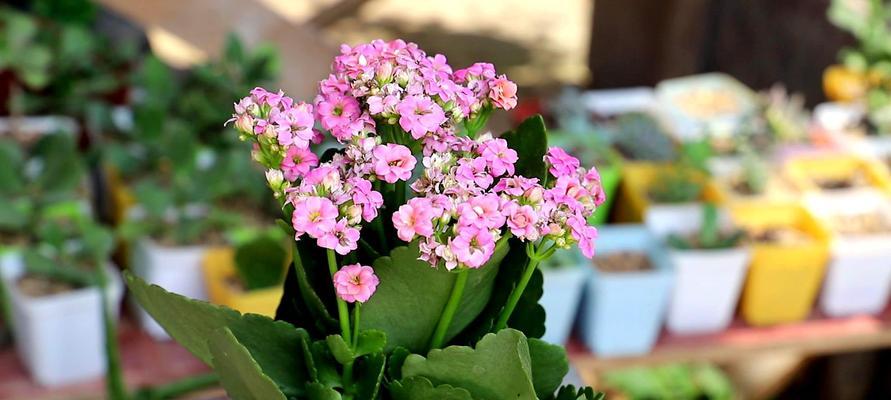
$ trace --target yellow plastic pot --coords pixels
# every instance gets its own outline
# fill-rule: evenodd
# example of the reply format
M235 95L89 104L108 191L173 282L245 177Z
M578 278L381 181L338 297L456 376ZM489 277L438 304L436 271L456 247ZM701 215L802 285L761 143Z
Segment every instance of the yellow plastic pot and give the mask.
M775 227L792 227L806 233L811 240L797 244L770 244L754 243L751 248L752 252L747 280L744 287L741 304L742 315L749 324L760 326L798 321L808 317L821 284L829 256L830 232L803 206L786 203L759 203L747 202L730 206L731 215L737 225L743 228L753 229Z
M119 224L123 222L127 214L128 210L136 204L136 200L135 196L128 186L123 183L119 172L114 167L105 167L107 179L108 189L110 194L112 206L112 216L114 224Z
M864 74L845 67L841 65L831 65L824 70L823 77L823 86L824 92L829 99L833 101L845 102L858 100L864 98L869 87L869 83L867 78Z
M642 162L626 162L623 166L621 183L619 191L620 197L615 206L617 222L624 223L637 223L642 222L644 213L651 203L648 192L658 178L661 171L667 168L676 168L669 164ZM723 197L713 181L704 175L699 178L706 182L702 200L719 203L723 201Z
M244 313L253 313L273 317L284 290L279 286L245 292L234 289L228 282L234 278L236 274L234 259L234 249L226 247L209 249L204 257L203 266L209 299L213 303L226 306Z
M807 156L802 156L789 160L785 165L785 173L791 184L798 190L805 192L812 192L821 190L814 181L820 179L843 179L850 178L859 173L863 175L871 186L886 193L891 194L891 176L877 161L869 160L848 154L835 153Z

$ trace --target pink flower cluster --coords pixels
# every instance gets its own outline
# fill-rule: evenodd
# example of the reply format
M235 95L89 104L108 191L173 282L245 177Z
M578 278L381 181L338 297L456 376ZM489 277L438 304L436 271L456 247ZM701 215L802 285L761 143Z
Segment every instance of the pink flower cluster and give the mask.
M507 147L506 141L485 136L477 140L457 138L450 143L450 151L428 155L423 159L424 173L411 187L421 196L410 200L393 214L392 221L400 239L409 242L420 236L420 258L435 266L441 263L449 270L460 267L480 268L494 255L499 240L504 239L506 231L523 241L534 242L545 239L564 249L577 243L586 257L593 257L596 229L587 225L586 219L605 199L597 171L580 168L578 160L557 148L552 148L544 158L554 179L548 186L541 185L537 180L514 175L514 164L517 160L517 152Z
M454 71L443 55L429 56L415 44L397 40L388 42L377 40L353 47L343 45L332 66L333 73L320 83L319 93L315 100L316 119L338 140L344 142L356 136L365 137L374 132L378 123L397 125L415 140L423 140L425 144L433 146L443 139L454 135L457 123L493 108L510 109L516 106L517 86L503 75L497 75L492 64L476 64L466 69Z
M373 294L376 290L379 280L371 267L358 264L353 264L344 266L334 274L333 281L337 296L347 302L353 303L357 301L364 304Z

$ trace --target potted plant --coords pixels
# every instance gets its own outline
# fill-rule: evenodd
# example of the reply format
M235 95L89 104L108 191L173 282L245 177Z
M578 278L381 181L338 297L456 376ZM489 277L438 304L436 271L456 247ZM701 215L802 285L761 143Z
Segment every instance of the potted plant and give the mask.
M683 145L681 159L673 165L651 166L647 169L641 169L638 173L642 176L633 182L640 185L636 192L638 201L647 205L643 212L643 220L646 226L659 237L663 236L677 225L684 225L690 216L698 213L701 203L707 201L722 201L721 193L709 176L706 165L710 153L708 141L688 142ZM643 179L644 172L648 175L648 179Z
M632 367L610 372L604 375L604 383L607 395L611 398L619 398L633 400L660 399L695 400L730 400L734 398L736 391L731 380L721 369L716 366L708 364L669 364L655 367Z
M669 131L681 141L696 141L716 137L728 137L737 133L745 119L756 111L757 105L754 93L747 87L729 75L718 73L708 73L664 80L656 86L656 94L662 116L667 123Z
M883 167L873 160L865 159L854 155L841 153L827 153L819 155L797 157L786 162L784 169L786 176L797 190L808 193L819 192L826 194L836 194L848 191L855 191L865 188L873 188L891 194L891 176Z
M128 274L127 281L135 298L184 346L213 367L232 398L372 399L379 397L398 399L443 398L598 399L591 388L560 387L568 366L564 348L536 339L544 333L544 315L536 301L542 292L539 265L558 249L579 245L586 256L592 256L595 231L585 220L604 199L597 174L580 167L579 161L558 148L547 148L547 136L541 116L532 117L499 138L479 134L493 109L512 109L516 104L516 86L490 64L478 63L466 69L452 70L442 55L429 57L413 43L376 41L342 49L313 106L259 88L237 103L233 121L241 137L256 145L255 159L267 169L267 182L284 210L283 230L295 240L293 258L275 320L177 296ZM315 122L343 145L308 163ZM463 94L460 103L451 87ZM420 163L414 154L426 154Z
M38 229L35 242L23 252L23 262L16 268L5 268L3 272L4 282L8 289L13 313L13 323L18 353L36 381L42 385L53 386L74 383L102 375L107 367L106 346L116 346L116 337L107 338L105 334L112 332L123 291L122 283L115 269L110 266L109 257L113 244L112 234L86 218L45 221Z
M665 250L660 241L641 225L611 225L598 230L598 253L591 266L593 272L588 280L581 315L582 336L587 346L602 357L644 354L650 351L660 333L672 288L673 272Z
M826 265L829 260L829 233L823 224L819 223L813 215L802 206L788 203L752 203L732 205L730 209L731 216L738 226L746 231L751 250L751 259L741 302L741 314L749 324L760 326L800 321L809 315L822 282Z
M286 249L283 244L284 237L276 227L269 232L264 232L231 248L230 247L211 249L204 254L203 268L209 299L212 303L223 305L244 313L252 313L274 317L277 306L282 294L281 286L289 259Z
M557 251L541 268L543 280L543 292L539 302L542 306L547 317L545 321L545 333L541 340L556 344L565 344L569 338L578 313L585 284L589 272L585 267L581 255L571 251Z
M718 208L713 204L705 202L699 215L690 215L683 223L675 226L665 239L669 250L669 257L676 271L675 285L668 312L667 325L671 331L680 334L705 333L719 331L727 327L733 316L746 274L750 256L748 248L742 244L743 232L734 228L722 227Z
M811 196L805 199L808 208L828 226L832 236L830 253L831 257L820 298L820 305L823 312L834 317L865 313L880 313L887 306L891 285L891 266L887 261L891 253L888 244L891 237L891 205L885 195L871 190L863 190L828 196Z

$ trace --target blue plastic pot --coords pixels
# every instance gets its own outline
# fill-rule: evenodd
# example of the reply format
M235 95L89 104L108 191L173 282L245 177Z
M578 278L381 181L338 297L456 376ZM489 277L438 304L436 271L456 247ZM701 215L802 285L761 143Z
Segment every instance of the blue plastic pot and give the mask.
M545 310L546 316L546 331L542 339L551 343L562 345L568 340L577 315L582 296L583 289L590 274L590 269L573 256L571 263L555 268L543 268L544 289L542 297L539 301ZM560 257L564 264L567 257Z
M660 332L667 308L674 280L673 272L665 250L656 238L643 225L613 225L600 228L597 243L598 256L620 251L645 251L649 255L652 269L640 272L603 272L592 266L581 310L581 328L583 340L598 356L636 355L648 353L652 348Z

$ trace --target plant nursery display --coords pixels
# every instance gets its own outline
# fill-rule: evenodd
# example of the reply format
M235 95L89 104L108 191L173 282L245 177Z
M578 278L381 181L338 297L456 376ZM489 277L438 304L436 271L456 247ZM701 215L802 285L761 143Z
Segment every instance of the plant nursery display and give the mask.
M673 140L664 130L656 119L645 113L639 112L625 114L618 117L615 122L614 131L612 135L617 150L624 156L630 160L639 161L662 162L671 162L677 159L677 146Z
M830 153L826 154L796 157L787 161L784 168L786 176L796 189L807 192L835 193L872 188L891 194L891 174L878 163L855 155L843 153Z
M662 366L629 368L605 374L604 379L608 397L634 400L655 399L702 400L729 400L735 398L734 389L731 381L720 368L709 364L671 364Z
M649 352L656 340L661 329L673 282L673 268L669 263L666 250L658 239L642 225L611 225L599 229L597 248L598 254L593 260L592 273L586 285L586 295L583 303L580 324L583 341L598 355L602 357L643 354Z
M375 41L353 47L343 45L313 104L297 102L281 93L257 88L236 104L232 122L243 140L254 143L253 158L266 169L267 182L285 213L279 225L296 240L276 320L253 314L245 314L173 294L129 274L126 279L135 299L179 342L215 369L231 398L391 399L591 399L599 397L591 388L560 387L569 365L563 348L538 339L544 332L544 313L537 303L543 289L539 265L558 249L578 246L584 256L593 257L596 230L585 221L605 199L598 170L581 168L578 160L557 147L548 148L543 119L534 116L498 138L482 131L492 110L516 107L516 85L485 62L454 71L443 55L429 56L413 43ZM342 145L318 155L311 148L328 135Z
M702 212L699 218L691 217L685 225L676 227L667 235L666 242L670 248L669 257L676 270L676 282L668 313L667 326L673 332L680 334L714 332L725 328L730 322L738 300L749 262L749 249L743 245L744 232L727 223L722 223L722 214L716 206L710 203L702 205Z

